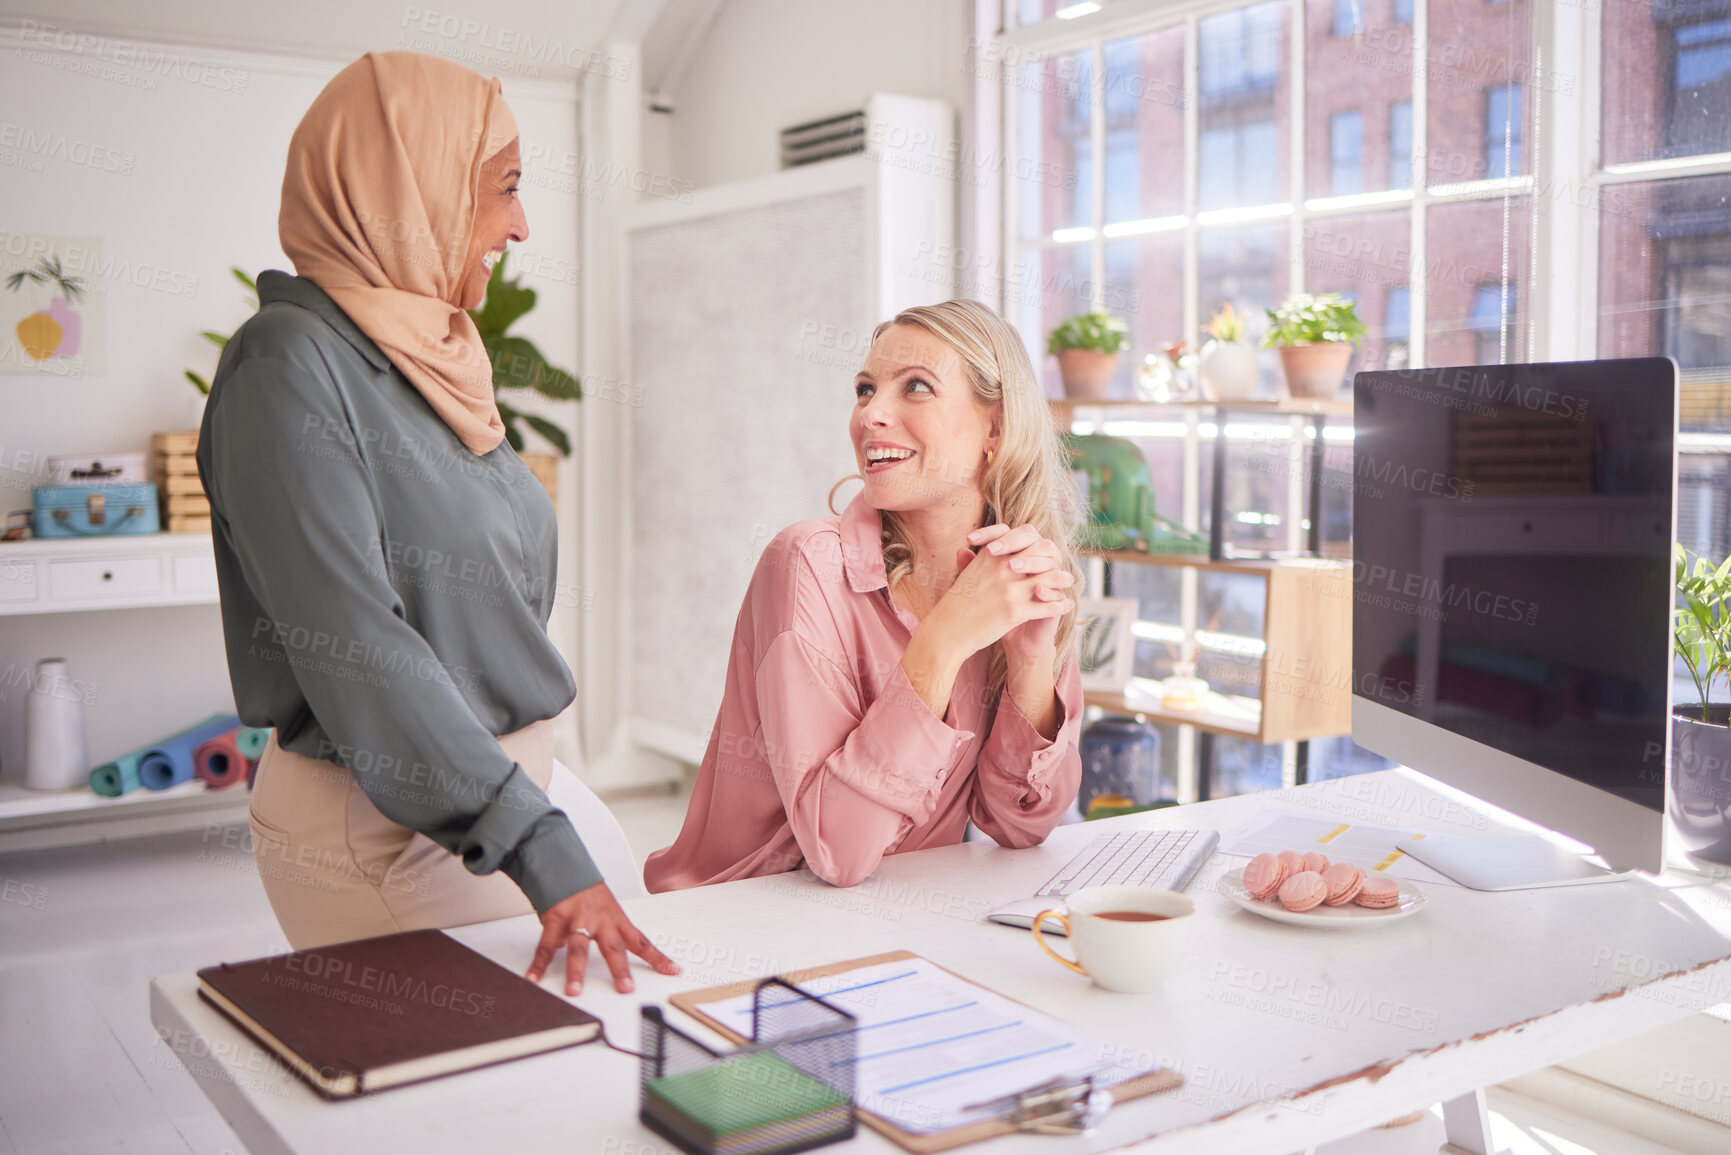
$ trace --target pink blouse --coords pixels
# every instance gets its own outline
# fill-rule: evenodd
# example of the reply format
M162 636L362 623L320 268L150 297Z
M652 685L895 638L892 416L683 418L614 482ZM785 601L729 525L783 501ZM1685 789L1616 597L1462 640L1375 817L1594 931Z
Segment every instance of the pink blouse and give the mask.
M957 676L946 715L939 720L914 691L900 662L918 619L891 599L880 546L881 515L857 499L840 516L797 523L777 535L760 558L736 624L725 692L682 829L674 844L649 856L643 871L648 890L658 892L788 871L804 864L834 886L853 886L871 874L884 854L960 843L968 818L1001 845L1019 848L1041 843L1075 798L1081 776L1077 739L1082 709L1079 672L1073 654L1062 661L1056 682L1062 724L1054 740L1046 741L1003 691L993 720L985 696L990 651L972 654Z

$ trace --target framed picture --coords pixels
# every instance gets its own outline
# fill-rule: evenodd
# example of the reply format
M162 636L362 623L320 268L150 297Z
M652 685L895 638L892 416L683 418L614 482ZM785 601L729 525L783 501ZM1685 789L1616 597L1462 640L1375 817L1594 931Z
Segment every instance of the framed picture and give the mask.
M0 232L0 373L78 377L102 376L104 372L104 303L109 281L100 238Z
M1121 692L1127 687L1133 674L1134 648L1132 626L1138 611L1138 600L1133 598L1084 598L1078 600L1076 635L1082 687L1086 690Z

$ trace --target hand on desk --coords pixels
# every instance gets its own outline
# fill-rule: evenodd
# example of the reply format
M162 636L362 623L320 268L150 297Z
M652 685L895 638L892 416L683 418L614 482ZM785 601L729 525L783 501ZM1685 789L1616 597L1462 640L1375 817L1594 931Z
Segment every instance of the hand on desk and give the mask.
M539 983L560 947L566 948L566 995L574 996L581 993L591 939L600 950L618 993L630 993L634 988L627 951L644 959L663 975L679 974L679 966L664 955L631 923L605 883L599 883L566 898L540 915L544 929L526 976L530 981Z

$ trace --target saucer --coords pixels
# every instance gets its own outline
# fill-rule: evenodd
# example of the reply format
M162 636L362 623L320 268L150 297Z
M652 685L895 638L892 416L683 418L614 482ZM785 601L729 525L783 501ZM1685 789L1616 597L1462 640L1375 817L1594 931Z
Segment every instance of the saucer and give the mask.
M1362 929L1408 917L1422 909L1427 900L1414 883L1398 878L1399 898L1394 906L1376 909L1351 904L1335 907L1320 905L1303 912L1289 911L1275 899L1259 900L1252 897L1243 882L1243 868L1224 875L1217 884L1219 891L1243 909L1274 921L1293 925L1334 929Z

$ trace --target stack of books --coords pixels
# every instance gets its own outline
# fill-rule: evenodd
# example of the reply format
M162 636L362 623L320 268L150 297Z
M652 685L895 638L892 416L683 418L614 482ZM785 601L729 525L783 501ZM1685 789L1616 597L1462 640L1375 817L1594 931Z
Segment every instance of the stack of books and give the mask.
M642 1087L641 1119L647 1125L695 1155L768 1155L805 1149L853 1136L852 1105L847 1096L792 1066L769 1049L722 1057L696 1070L651 1080Z

